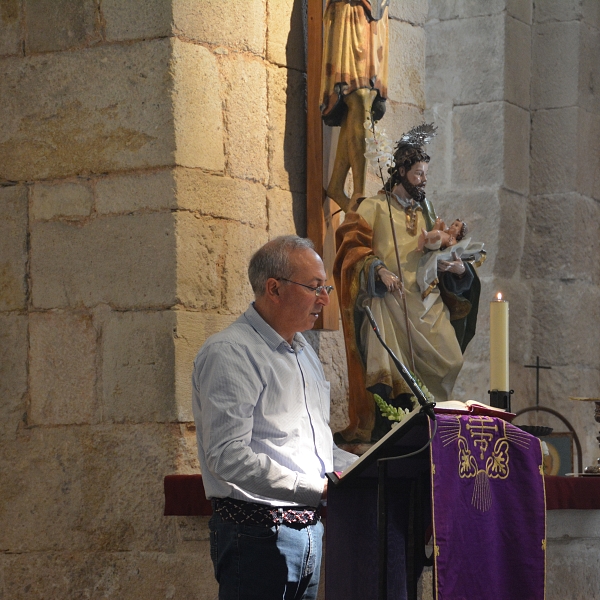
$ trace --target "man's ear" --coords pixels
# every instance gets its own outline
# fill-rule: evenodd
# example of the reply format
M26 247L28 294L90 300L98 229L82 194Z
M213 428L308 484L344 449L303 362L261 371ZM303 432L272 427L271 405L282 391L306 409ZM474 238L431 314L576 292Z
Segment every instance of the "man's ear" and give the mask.
M406 174L406 170L403 166L399 167L398 171L400 175L400 176L404 177Z
M269 278L266 283L265 290L265 296L271 300L277 302L279 301L279 293L280 283L277 279L273 278Z

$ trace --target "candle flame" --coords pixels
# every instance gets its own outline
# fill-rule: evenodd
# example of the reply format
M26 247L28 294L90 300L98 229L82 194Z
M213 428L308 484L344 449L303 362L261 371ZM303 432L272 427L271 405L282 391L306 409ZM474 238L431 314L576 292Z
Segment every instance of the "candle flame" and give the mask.
M497 301L502 301L502 293L499 292L497 295Z

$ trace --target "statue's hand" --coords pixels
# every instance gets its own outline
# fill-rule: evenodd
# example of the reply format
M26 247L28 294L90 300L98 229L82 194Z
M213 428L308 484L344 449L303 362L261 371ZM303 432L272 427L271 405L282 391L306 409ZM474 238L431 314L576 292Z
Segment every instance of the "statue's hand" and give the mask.
M401 291L401 286L399 277L387 269L382 267L378 272L379 277L386 287L389 292L393 292L397 290Z
M459 258L453 253L453 261L438 261L438 272L449 272L458 275L463 275L466 269L463 261Z

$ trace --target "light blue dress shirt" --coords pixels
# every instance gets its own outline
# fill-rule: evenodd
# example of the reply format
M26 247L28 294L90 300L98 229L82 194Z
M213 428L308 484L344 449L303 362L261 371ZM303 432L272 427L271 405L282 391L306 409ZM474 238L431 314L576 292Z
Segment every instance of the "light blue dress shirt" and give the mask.
M200 462L207 498L227 497L277 506L318 505L323 490L325 473L334 470L343 470L358 458L335 447L329 425L330 403L329 386L317 355L301 334L297 333L291 346L263 320L251 304L247 311L232 325L207 340L195 359L193 377L193 409L196 426Z

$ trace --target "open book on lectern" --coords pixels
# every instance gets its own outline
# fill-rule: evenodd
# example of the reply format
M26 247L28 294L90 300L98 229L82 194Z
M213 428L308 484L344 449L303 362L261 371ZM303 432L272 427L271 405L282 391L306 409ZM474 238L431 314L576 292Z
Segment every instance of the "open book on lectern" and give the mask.
M401 456L403 453L397 445L400 440L404 437L417 425L426 426L427 419L426 415L422 412L421 406L417 406L413 411L406 415L402 421L394 424L388 433L375 443L350 466L342 472L334 471L326 474L330 482L336 485L348 480L352 479L357 476L373 463L379 459L394 456ZM422 444L423 440L420 435L418 443ZM404 450L409 451L408 447Z

